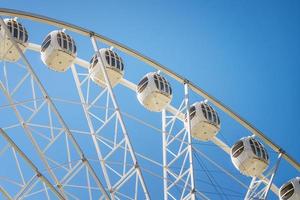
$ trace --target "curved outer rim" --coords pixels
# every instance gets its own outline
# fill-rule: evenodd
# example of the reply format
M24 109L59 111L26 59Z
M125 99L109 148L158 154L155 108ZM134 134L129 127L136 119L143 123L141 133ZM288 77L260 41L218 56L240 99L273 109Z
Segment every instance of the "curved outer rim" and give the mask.
M299 163L276 144L273 142L259 130L228 107L223 104L218 100L196 85L191 82L187 79L174 72L150 58L116 41L110 39L106 37L87 29L68 23L58 20L40 15L18 10L4 8L0 8L0 15L4 15L9 16L18 17L52 25L60 28L64 28L71 31L75 32L88 37L93 36L98 40L110 46L112 46L127 54L132 56L166 74L178 81L182 83L188 83L190 89L191 89L196 93L208 100L243 126L247 129L252 133L259 137L262 141L268 145L275 151L283 154L283 158L293 166L300 172L300 163Z

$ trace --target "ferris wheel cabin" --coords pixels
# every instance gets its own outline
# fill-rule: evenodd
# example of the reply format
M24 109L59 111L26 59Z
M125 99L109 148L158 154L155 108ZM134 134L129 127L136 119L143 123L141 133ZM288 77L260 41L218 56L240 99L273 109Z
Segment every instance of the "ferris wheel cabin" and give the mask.
M56 30L49 33L44 40L41 46L41 58L45 65L46 65L51 69L58 72L62 72L66 71L73 62L76 57L77 53L76 45L74 40L67 34L60 30Z
M254 137L249 136L241 139L236 143L235 143L231 149L231 159L235 167L243 174L247 176L256 177L260 175L265 171L269 164L269 157L267 152L265 148L260 142L253 138Z
M164 77L159 74L155 72L151 72L147 74L146 74L139 83L137 87L137 97L140 103L147 109L151 111L158 112L162 111L167 105L169 105L172 99L172 89L169 83Z
M191 106L189 110L190 117L191 131L192 136L197 139L204 141L207 141L213 138L219 132L220 128L220 121L219 117L217 113L211 106L204 102L197 102L192 105ZM185 119L185 123L187 127L188 126L187 121L187 119Z
M105 68L111 85L113 87L117 85L120 82L124 75L124 64L122 58L115 52L109 49L105 48L99 50L100 58L97 53L94 55L90 61L89 73L90 73L91 78L94 82L102 87L106 87L106 83L104 74L103 73L102 66Z
M296 177L296 178L289 180L288 182L281 186L279 190L279 194L280 200L299 200L300 198L300 177Z
M11 35L15 40L22 52L25 52L28 45L28 34L26 28L20 23L15 19L4 19L4 22ZM17 49L13 44L9 37L6 33L4 28L0 26L0 55L1 59L10 62L14 62L18 61L21 55L19 53Z

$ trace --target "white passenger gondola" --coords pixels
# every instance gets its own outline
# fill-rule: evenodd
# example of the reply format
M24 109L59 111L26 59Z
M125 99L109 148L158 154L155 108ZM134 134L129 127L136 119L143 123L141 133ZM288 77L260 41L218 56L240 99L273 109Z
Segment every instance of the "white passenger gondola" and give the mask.
M90 65L89 72L92 80L96 83L102 87L106 86L105 78L103 72L101 68L102 62L106 71L110 82L112 87L113 87L119 83L122 78L124 74L124 64L122 58L115 52L109 49L105 48L104 48L99 50L99 51L101 58L98 57L96 53L90 61Z
M300 177L296 177L296 178L290 180L286 183L280 187L279 192L279 194L280 200L300 200Z
M260 142L253 138L253 137L250 136L248 137L243 138L236 143L235 143L231 149L231 159L234 165L242 174L253 177L256 177L260 175L265 171L268 166L269 162L269 159L268 154L265 148Z
M0 26L0 59L3 60L10 62L15 62L19 59L21 55L19 53L17 49L13 44L9 37L6 33L4 28ZM23 53L26 49L28 45L28 34L26 28L20 23L15 19L4 19L4 23L6 24L7 28Z
M151 72L151 73L146 74L139 83L137 87L137 97L140 103L146 108L151 111L160 112L164 108L171 102L172 98L172 89L169 83L164 77L159 74L155 72Z
M191 106L189 110L190 115L191 133L194 138L204 141L207 141L211 139L219 132L220 128L220 121L219 117L217 113L211 106L204 102L197 102L192 105ZM187 122L187 118L185 121L186 126L188 125Z
M49 33L44 40L41 46L41 58L45 65L46 65L51 69L55 71L62 72L66 71L70 66L73 62L76 57L76 45L73 39L67 34L60 30L56 30Z

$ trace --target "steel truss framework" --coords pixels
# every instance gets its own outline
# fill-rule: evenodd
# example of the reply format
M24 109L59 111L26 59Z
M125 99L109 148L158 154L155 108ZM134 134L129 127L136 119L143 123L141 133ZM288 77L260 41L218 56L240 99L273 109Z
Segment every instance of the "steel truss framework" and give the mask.
M279 153L277 160L273 168L271 168L269 172L267 174L266 179L258 179L257 177L253 177L248 189L245 199L253 199L251 200L258 199L267 199L268 193L272 184L273 180L279 166L282 155L282 153Z
M122 113L108 78L105 68L101 68L106 82L106 87L97 91L92 90L89 73L79 73L78 71L89 66L87 61L77 58L71 68L72 74L88 128L85 133L92 141L97 156L94 162L81 147L74 134L70 129L48 93L28 60L9 33L1 17L0 23L21 56L21 60L15 64L4 62L0 83L0 88L7 103L17 118L18 124L0 130L1 135L5 141L0 147L0 159L4 155L13 162L7 167L10 169L14 168L18 175L14 179L6 178L0 178L1 181L8 182L16 187L7 189L0 184L0 192L8 199L19 199L33 197L48 199L56 198L65 199L150 199L149 191L144 177L144 172L139 165L138 156L153 163L158 162L137 153L134 149L128 134ZM191 128L189 118L185 122L185 115L189 116L189 90L195 91L214 104L259 137L278 153L278 160L266 176L253 178L249 186L245 199L266 199L270 189L277 195L279 189L274 185L273 180L282 157L292 164L296 169L300 170L300 165L251 125L196 86L155 62L122 45L90 31L61 22L43 17L17 11L6 10L0 9L1 14L18 16L44 22L74 31L90 37L94 51L99 55L97 40L113 46L155 67L180 82L184 87L184 98L178 109L170 105L162 113L162 139L163 161L162 165L163 177L164 199L209 199L205 194L197 190L195 183L193 152L199 151L192 146ZM32 154L25 154L21 147L13 140L18 140L16 134L30 144ZM230 155L230 147L216 136L212 141L226 153ZM219 165L204 155L204 157L244 187L245 185ZM121 85L135 91L136 85L123 78ZM28 49L39 52L40 45L30 43ZM18 78L7 72L13 68L18 74ZM62 143L64 147L60 154L54 153ZM19 127L20 133L10 133L10 129ZM179 131L174 128L175 124L180 127ZM109 128L113 129L113 133L105 130ZM73 193L75 188L79 189L77 193ZM31 170L23 170L27 166ZM101 114L98 113L101 106ZM6 56L2 55L1 60Z
M184 85L185 95L184 99L179 108L178 107L178 111L174 116L173 114L167 115L166 110L163 110L162 115L162 126L163 135L162 133L163 147L163 165L164 187L164 199L172 199L176 200L180 195L180 199L190 199L194 200L196 196L196 191L195 186L193 165L192 144L192 140L190 132L190 123L188 117L188 126L187 128L183 125L179 131L174 131L174 125L177 119L177 114L186 113L189 117L189 107L188 86L186 82ZM177 184L183 184L182 190L178 193L175 188ZM173 166L181 166L177 169L172 167ZM206 196L200 193L203 197L207 198Z

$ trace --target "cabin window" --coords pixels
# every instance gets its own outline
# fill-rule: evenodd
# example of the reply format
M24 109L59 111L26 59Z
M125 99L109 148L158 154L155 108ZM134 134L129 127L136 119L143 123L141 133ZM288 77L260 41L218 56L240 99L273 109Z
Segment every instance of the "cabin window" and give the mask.
M154 74L153 77L156 87L159 91L166 93L171 95L172 94L172 90L169 83L168 83L166 79L158 74Z
M27 42L28 41L28 37L26 29L21 25L23 24L21 24L16 21L11 19L12 20L7 21L6 26L7 24L7 27L11 34L15 39L23 42ZM0 29L1 31L1 26Z
M41 46L41 51L43 52L47 49L51 42L51 35L48 35L43 42Z
M191 106L189 111L190 113L190 120L191 120L195 117L196 113L196 109L195 106Z
M294 193L294 188L292 183L290 183L286 185L280 190L280 195L283 200L286 200L290 198Z
M75 43L73 39L74 46L73 51L74 55L77 51L77 48Z
M123 71L124 67L123 61L122 60L118 55L118 54L110 50L106 50L105 53L105 58L108 65L115 68L120 69L118 70Z
M71 54L71 53L75 54L77 50L75 43L75 42L70 36L63 32L58 32L57 35L57 41L60 47L64 49L66 51Z
M67 50L67 45L68 47L67 42L66 35L64 34L62 34L63 44L63 49Z
M268 160L268 155L265 149L261 143L252 138L249 141L252 151L257 157L262 158L265 160Z
M220 120L217 112L215 112L217 120L217 124L220 125Z
M154 77L154 81L157 89L159 90L159 85L157 75L156 74L152 77Z
M202 112L205 118L206 120L207 118L207 116L206 109L203 103L201 105Z
M201 107L203 115L204 115L205 119L212 123L216 125L219 125L220 124L220 120L218 115L216 111L209 105L203 102L202 104L201 102Z
M148 78L146 77L144 78L139 82L138 87L138 91L139 93L143 92L146 87L148 84Z
M23 41L23 27L20 27L19 32L19 40L22 41Z
M240 141L235 144L234 145L232 149L232 154L234 158L238 157L243 151L244 149L243 141Z
M62 45L61 34L59 32L57 35L57 40L60 47L62 47Z

